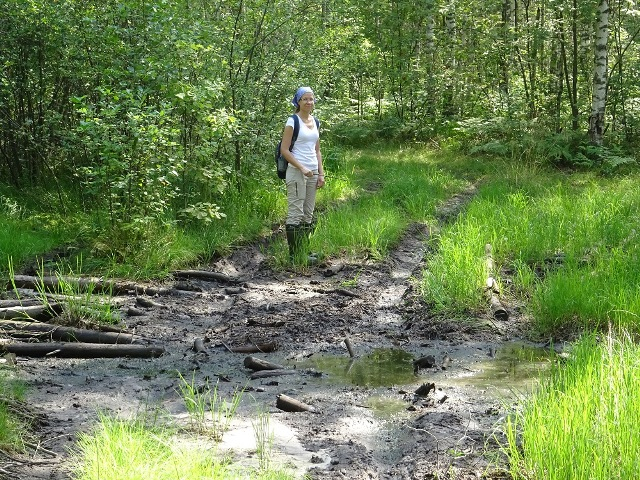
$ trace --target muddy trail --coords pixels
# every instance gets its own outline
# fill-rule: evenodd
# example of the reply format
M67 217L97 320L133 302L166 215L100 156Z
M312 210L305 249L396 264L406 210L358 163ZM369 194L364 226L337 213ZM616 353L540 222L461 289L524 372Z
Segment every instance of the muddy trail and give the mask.
M13 479L68 479L71 453L79 432L89 432L102 413L127 418L154 410L166 412L177 424L189 422L180 388L180 375L195 385L217 385L219 395L230 399L238 390L245 390L232 424L217 449L229 452L242 464L257 464L255 435L251 424L260 411L268 411L273 435L272 459L314 479L349 479L508 478L501 468L499 424L522 386L509 378L517 366L507 352L530 347L517 342L522 320L512 304L508 321L497 321L490 313L462 321L433 317L412 286L425 264L427 238L438 226L413 225L385 261L354 264L332 260L299 273L272 271L259 245L243 247L207 268L222 275L216 280L189 279L190 290L169 289L169 294L153 297L154 304L142 309L134 295L118 297L127 327L137 335L140 343L162 346L166 353L158 358L106 358L90 359L17 357L16 370L32 386L28 398L38 414L37 437L27 456L0 455L1 476ZM474 193L472 188L442 205L439 217L441 224L455 217ZM247 357L278 364L288 370L279 375L261 377L244 365ZM290 398L311 407L313 411L291 412L275 407L279 398ZM144 314L127 317L134 307ZM196 339L204 351L194 351ZM245 346L248 351L232 351ZM249 351L257 345L262 351Z

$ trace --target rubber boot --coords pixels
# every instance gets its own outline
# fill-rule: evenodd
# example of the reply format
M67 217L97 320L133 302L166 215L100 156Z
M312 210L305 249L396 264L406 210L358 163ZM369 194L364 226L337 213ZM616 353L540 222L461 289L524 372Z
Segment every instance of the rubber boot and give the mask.
M320 254L316 252L310 252L309 249L310 238L314 233L316 229L316 225L315 221L310 223L304 223L300 225L304 233L304 240L306 249L309 253L308 252L309 257L314 258L318 261Z
M308 264L313 264L317 263L317 258L308 255L309 236L303 226L295 225L286 225L286 235L289 248L289 257L291 262L294 263L300 262Z
M288 245L290 262L294 263L296 257L300 249L298 227L294 225L290 225L286 224L286 236Z

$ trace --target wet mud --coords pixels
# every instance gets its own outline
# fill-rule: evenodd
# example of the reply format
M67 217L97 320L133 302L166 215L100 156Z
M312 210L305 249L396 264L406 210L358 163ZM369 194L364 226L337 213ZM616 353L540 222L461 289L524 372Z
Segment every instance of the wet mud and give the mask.
M273 436L272 459L314 479L438 479L506 478L500 445L504 440L500 424L520 396L525 394L538 368L544 368L545 356L520 339L524 323L517 306L510 305L508 321L494 320L490 310L466 319L435 318L417 293L416 280L424 267L428 235L439 226L413 225L385 261L351 263L334 260L301 271L273 271L260 245L247 246L205 268L241 281L237 282L188 280L193 289L154 298L158 305L143 309L142 316L125 317L126 325L145 342L164 347L167 354L155 359L96 359L18 358L16 370L32 387L28 398L38 416L37 442L26 456L0 457L5 479L69 479L70 453L80 432L89 432L102 413L127 418L157 409L177 423L189 421L180 391L180 376L197 384L217 385L220 396L231 398L236 391L245 391L232 424L218 449L230 451L241 463L257 463L252 422L261 411L269 412ZM289 374L251 379L253 372L243 365L248 355L284 366ZM289 412L276 408L277 395L285 395L312 407L313 411ZM443 205L442 223L461 209L472 194L472 190ZM274 352L235 352L234 348L276 344ZM118 297L123 312L137 304L134 296ZM195 339L201 340L204 351L194 352Z

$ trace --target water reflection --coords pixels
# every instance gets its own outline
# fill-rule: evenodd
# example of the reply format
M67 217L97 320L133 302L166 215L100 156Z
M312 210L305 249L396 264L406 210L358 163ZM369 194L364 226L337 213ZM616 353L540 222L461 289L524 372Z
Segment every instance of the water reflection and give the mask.
M376 387L409 384L416 381L412 362L415 358L409 353L400 349L376 349L368 355L352 358L342 356L326 355L316 355L298 364L298 368L312 368L327 374L332 382L359 386Z

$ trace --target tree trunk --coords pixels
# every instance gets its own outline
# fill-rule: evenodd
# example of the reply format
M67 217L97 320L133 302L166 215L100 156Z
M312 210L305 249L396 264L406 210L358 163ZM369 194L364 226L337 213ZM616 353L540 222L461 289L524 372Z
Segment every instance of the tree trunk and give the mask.
M609 7L608 0L600 0L598 11L599 12L596 30L594 53L594 69L592 101L591 114L589 120L589 136L592 143L596 145L602 145L605 125L605 115L607 92L608 66L608 49L609 23Z

